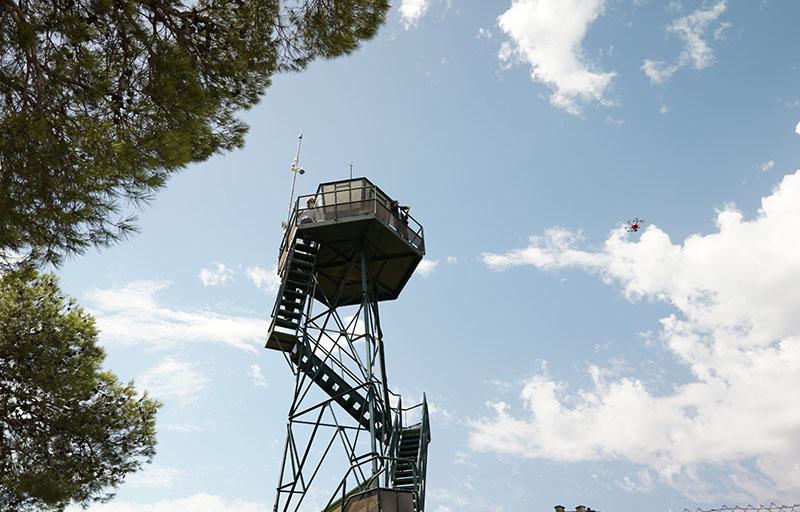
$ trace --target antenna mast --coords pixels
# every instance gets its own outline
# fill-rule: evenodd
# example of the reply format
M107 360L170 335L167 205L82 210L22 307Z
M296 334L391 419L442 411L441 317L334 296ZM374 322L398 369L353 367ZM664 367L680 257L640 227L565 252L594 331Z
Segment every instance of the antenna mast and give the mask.
M290 166L290 171L292 174L291 190L289 199L287 220L285 223L284 228L285 230L291 220L293 202L295 190L296 180L298 173L301 175L305 173L305 170L299 166L300 152L302 143L303 135L301 132L298 137L298 143L295 157Z

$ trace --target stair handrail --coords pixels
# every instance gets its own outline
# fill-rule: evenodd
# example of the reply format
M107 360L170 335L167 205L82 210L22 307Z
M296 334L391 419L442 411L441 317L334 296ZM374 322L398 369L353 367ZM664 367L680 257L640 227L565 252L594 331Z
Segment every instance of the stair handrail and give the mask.
M420 505L417 512L423 512L425 500L426 478L427 456L427 446L431 439L430 430L429 413L426 395L423 392L422 413L421 427L417 458L417 463L420 473L420 477L418 482L417 493Z
M404 418L403 414L421 407L423 406L422 402L421 402L417 404L406 408L402 408L398 409L398 414L399 414ZM400 396L390 391L391 394L398 397Z
M288 226L286 231L279 255L278 264L276 268L278 276L282 278L285 271L295 244L297 232L296 225L294 222L295 215L293 213L292 220L292 224Z
M273 323L280 304L280 299L283 294L283 291L286 284L285 281L288 270L289 262L293 257L294 248L297 237L297 235L294 224L287 231L287 236L291 230L291 242L281 253L278 264L277 273L281 281L278 292L276 301L272 309L271 316ZM313 290L308 294L313 297L314 293ZM313 282L314 286L316 286L316 282Z
M400 440L403 426L402 423L402 397L398 395L398 405L396 409L394 409L395 417L393 420L392 432L390 440L389 453L393 456L399 455ZM387 476L387 480L393 482L396 476L397 468L397 462L392 462L390 471Z

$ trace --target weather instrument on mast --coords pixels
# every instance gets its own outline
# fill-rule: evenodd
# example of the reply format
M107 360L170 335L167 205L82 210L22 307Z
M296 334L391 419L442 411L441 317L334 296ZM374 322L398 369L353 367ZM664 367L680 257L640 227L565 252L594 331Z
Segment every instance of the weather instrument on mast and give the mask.
M428 445L431 439L427 400L408 408L388 386L379 303L397 298L426 252L423 228L403 207L365 177L319 184L316 193L299 197L290 204L290 213L279 252L278 271L281 283L273 310L266 347L283 353L295 377L275 503L274 512L313 510L320 512L424 512ZM320 495L320 474L337 475L338 485L331 489L327 503L321 510L310 503L309 494ZM299 165L299 145L294 167Z

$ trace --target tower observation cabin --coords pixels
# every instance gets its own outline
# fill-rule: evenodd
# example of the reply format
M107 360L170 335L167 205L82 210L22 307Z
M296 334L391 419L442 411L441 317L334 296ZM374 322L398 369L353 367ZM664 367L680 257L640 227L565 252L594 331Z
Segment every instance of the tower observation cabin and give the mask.
M307 247L314 253L313 271L316 283L313 292L313 298L328 306L343 306L361 303L363 298L362 264L370 282L374 284L372 300L381 301L396 299L415 270L425 253L424 228L410 215L408 207L401 205L366 178L357 178L320 184L314 194L298 196L281 245L278 269L279 276L294 270L286 265L293 259L312 261L301 252ZM267 347L279 350L291 349L298 326L297 309L305 306L305 301L288 300L275 306ZM301 279L292 282L303 285L305 276L295 275ZM367 256L362 262L360 255Z
M431 439L427 401L405 408L401 396L389 390L379 303L397 299L426 252L423 228L410 214L410 210L364 177L319 184L314 194L300 195L293 203L280 247L277 267L280 283L265 346L284 355L294 374L295 379L274 512L424 512L428 445ZM320 472L342 476L324 509L313 509L305 500Z

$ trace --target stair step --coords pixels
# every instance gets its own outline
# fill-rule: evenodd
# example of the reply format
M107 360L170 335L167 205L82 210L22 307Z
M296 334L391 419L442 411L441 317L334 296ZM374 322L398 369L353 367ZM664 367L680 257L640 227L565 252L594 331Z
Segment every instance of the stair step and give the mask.
M294 300L300 299L304 302L306 297L306 293L296 291L289 288L285 288L282 292L281 296L285 299L296 299Z
M311 278L311 274L307 272L303 272L293 269L289 269L287 277L287 281L293 281L298 283L302 283L304 286L307 285Z
M301 302L297 302L284 300L277 304L284 309L288 311L301 311L305 308L305 304Z
M299 324L294 322L287 321L280 318L275 318L274 321L276 326L282 327L288 329L292 329L297 330L295 329L299 328Z
M288 283L292 283L299 284L304 289L306 288L311 279L310 274L298 272L290 269L287 273L285 280Z
M290 290L296 290L294 289L301 291L304 295L308 290L308 281L299 281L295 279L286 279L286 285L288 285Z
M280 309L276 312L278 316L290 319L300 319L302 315L302 312L285 309Z
M305 306L304 302L298 302L292 299L282 299L279 303L279 305L288 309L295 310L302 310Z
M302 252L295 251L292 256L292 261L304 261L302 262L313 264L315 259L314 254L310 254Z
M314 263L313 258L305 259L301 256L301 253L296 253L296 254L291 261L290 268L296 268L303 269L307 271L313 270Z
M308 255L312 256L316 255L317 251L317 247L304 243L299 239L294 246L295 253L304 253Z

